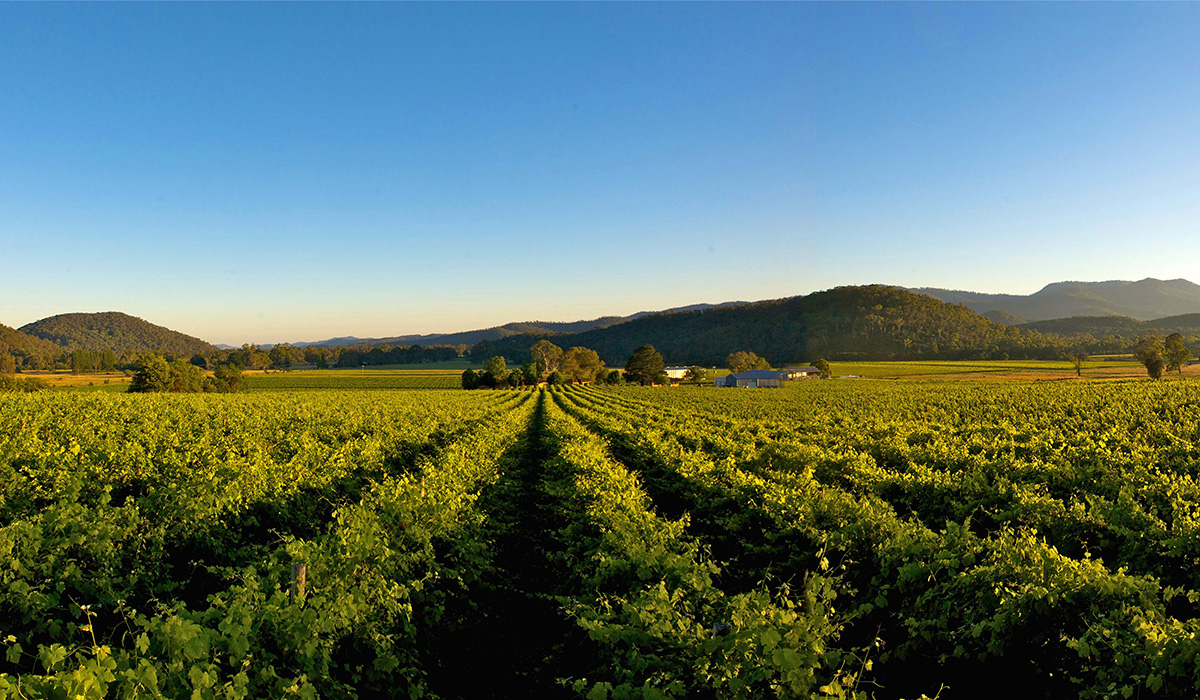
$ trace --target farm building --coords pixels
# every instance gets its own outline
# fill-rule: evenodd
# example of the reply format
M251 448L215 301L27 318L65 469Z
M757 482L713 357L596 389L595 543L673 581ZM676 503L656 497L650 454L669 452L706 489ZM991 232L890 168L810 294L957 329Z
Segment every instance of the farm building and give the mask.
M786 378L786 373L780 371L766 370L749 370L744 372L733 374L717 379L717 386L749 388L778 388Z
M671 380L683 380L685 373L689 370L689 366L674 366L670 367L665 367L664 370Z
M819 377L821 372L818 368L811 366L804 366L802 367L787 367L780 371L786 374L785 380L794 380L812 377Z

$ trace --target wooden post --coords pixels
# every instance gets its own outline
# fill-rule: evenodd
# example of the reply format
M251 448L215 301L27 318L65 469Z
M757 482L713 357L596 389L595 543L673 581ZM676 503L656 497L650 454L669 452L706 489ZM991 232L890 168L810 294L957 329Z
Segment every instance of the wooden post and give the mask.
M304 596L306 580L306 564L292 564L292 573L291 584L289 594L289 602L295 604L297 598Z

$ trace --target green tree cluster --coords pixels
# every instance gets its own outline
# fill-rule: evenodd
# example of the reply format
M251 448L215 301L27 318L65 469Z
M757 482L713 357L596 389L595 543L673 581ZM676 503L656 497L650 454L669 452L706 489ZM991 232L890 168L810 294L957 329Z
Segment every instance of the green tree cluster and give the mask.
M638 383L644 386L660 381L665 374L664 370L665 364L663 357L650 345L645 345L635 350L625 365L625 374L627 381Z
M559 369L563 353L561 348L547 340L540 340L529 349L536 367L539 380L545 379L552 373Z
M169 362L160 355L145 355L138 362L128 391L132 393L164 392L181 393L234 393L245 389L245 380L239 367L229 364L218 366L212 377L206 377L199 367L187 361L180 359Z
M771 367L767 360L752 352L742 351L736 351L728 355L726 360L726 364L731 373L738 373L750 370L769 370Z
M1185 346L1183 336L1179 333L1173 333L1166 337L1163 350L1165 369L1168 371L1175 371L1181 374L1183 368L1192 355L1191 351Z
M604 363L596 352L587 348L575 346L562 353L559 365L560 374L577 382L592 382L603 367Z
M1149 376L1153 379L1161 379L1165 363L1164 356L1164 348L1162 338L1155 333L1141 338L1134 347L1132 352L1135 358L1144 365Z

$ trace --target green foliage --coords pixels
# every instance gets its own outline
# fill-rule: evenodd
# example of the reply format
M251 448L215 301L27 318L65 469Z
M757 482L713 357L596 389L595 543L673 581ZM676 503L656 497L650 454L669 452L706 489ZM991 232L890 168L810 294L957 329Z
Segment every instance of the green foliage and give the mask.
M15 373L16 369L16 362L14 356L6 352L0 352L0 375L9 375Z
M181 359L169 363L159 355L147 355L138 360L128 391L132 393L162 392L183 393L235 393L245 389L245 381L240 368L232 364L218 365L212 377L205 377L201 369L197 366Z
M21 327L22 332L50 341L67 350L84 350L94 353L102 353L105 349L133 353L159 352L187 358L195 353L210 353L218 351L216 347L203 341L122 313L105 312L101 313L71 313L46 318Z
M1145 366L1148 374L1153 379L1161 379L1166 362L1164 355L1164 348L1162 338L1156 334L1141 338L1132 350L1134 357Z
M475 389L479 386L479 379L475 371L471 369L467 369L462 373L461 380L461 387L468 390Z
M698 366L691 366L685 373L683 378L687 381L692 381L699 382L707 380L707 370Z
M1183 368L1192 355L1192 352L1185 346L1183 336L1179 333L1172 333L1165 338L1163 353L1164 368L1168 371L1175 371L1181 373Z
M467 393L445 393L435 407L402 393L383 399L267 397L250 405L201 396L121 396L57 394L50 404L6 402L0 411L0 452L23 464L40 463L38 474L2 463L0 548L7 564L0 569L0 610L4 610L0 697L365 697L426 696L432 637L466 620L462 598L488 565L485 549L475 539L483 516L474 508L474 493L498 479L500 448L528 423L528 394L507 394L517 402L472 401ZM308 566L308 589L294 602L287 593L287 573L297 560ZM448 442L436 437L441 431L462 433Z
M810 362L809 365L816 368L820 372L822 376L831 376L832 370L829 362L825 358L820 357Z
M0 374L0 392L30 392L46 390L50 388L50 384L43 380L35 378L20 378L10 375Z
M750 370L767 370L771 369L770 364L764 359L752 352L738 351L730 354L726 359L726 365L731 373L738 373Z
M559 369L563 354L562 349L549 341L542 339L532 345L530 353L537 370L538 379L543 379Z
M657 352L653 346L645 345L635 350L625 365L625 376L628 381L645 385L653 383L663 372L665 364L662 355Z
M559 364L559 372L564 376L579 382L590 382L594 380L597 374L604 364L595 351L582 347L575 346L562 353Z
M1082 368L1089 356L1086 352L1081 349L1074 349L1069 355L1069 359L1078 376L1082 376Z
M508 377L508 371L504 356L492 356L485 364L483 370L483 376L480 381L481 385L500 388L507 385Z
M624 361L636 348L650 343L673 362L712 366L726 363L729 354L748 347L778 365L803 362L807 357L823 356L833 360L900 359L998 359L1006 355L1015 359L1059 359L1072 347L1083 344L1093 352L1127 352L1129 339L1083 335L1067 337L1000 325L965 307L893 287L874 285L837 288L804 296L728 307L647 315L608 327L554 338L557 342L593 348L609 365ZM491 351L506 354L523 352L535 339L529 336L514 336L490 342Z
M204 391L220 393L236 393L247 389L247 382L240 368L232 364L224 364L218 366L214 371L211 384L206 382L203 386Z
M0 323L0 355L11 354L28 366L35 363L39 369L50 362L59 358L64 354L63 348L47 340L25 333L4 325Z
M163 357L156 355L145 355L137 363L128 392L134 393L159 392L170 391L172 386L172 374L171 367Z
M96 368L94 359L91 352L81 349L77 349L71 353L70 362L71 370L75 373L91 372Z
M867 698L881 686L898 695L933 694L941 684L1031 697L1196 697L1200 650L1200 510L1200 413L1200 386L1192 382L990 383L796 382L775 393L571 385L544 392L287 392L241 395L0 394L0 697L353 697L450 695L437 685L456 630L486 646L512 640L488 621L486 600L539 597L578 631L532 662L572 675L562 681L583 697ZM547 589L491 589L514 578L493 555L502 537L518 542L522 560L543 560ZM308 565L308 589L289 601L289 573L294 562ZM532 496L512 503L515 519L492 510L519 491ZM528 474L527 489L514 489L515 470Z

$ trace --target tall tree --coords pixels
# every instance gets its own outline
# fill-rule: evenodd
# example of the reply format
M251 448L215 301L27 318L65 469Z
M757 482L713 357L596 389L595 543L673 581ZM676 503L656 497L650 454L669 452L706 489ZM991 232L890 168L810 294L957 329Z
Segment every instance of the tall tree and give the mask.
M0 354L0 375L9 375L15 373L16 369L16 365L14 355L4 352Z
M629 381L636 382L644 386L653 383L658 376L663 373L665 363L661 354L656 351L652 345L645 345L638 348L629 359L625 367L625 374Z
M214 371L214 375L212 385L212 390L221 393L235 393L243 390L246 386L246 381L240 368L234 364L227 363L218 366Z
M505 357L497 355L490 358L485 364L483 369L484 375L483 383L487 384L494 387L501 387L506 385L508 373Z
M1088 353L1080 349L1076 349L1070 354L1069 358L1073 367L1077 371L1077 376L1081 377L1082 366L1088 357Z
M145 355L138 362L128 392L161 392L168 391L171 386L171 368L163 357L156 355Z
M598 371L603 367L603 363L595 351L582 347L576 346L569 349L563 353L560 362L559 372L579 382L590 382L594 380Z
M733 374L753 369L771 369L769 363L764 359L752 352L741 351L737 351L730 354L727 358L727 366Z
M71 353L71 368L74 373L90 372L94 369L95 363L91 352L84 349L77 349Z
M1165 369L1169 371L1174 370L1181 374L1183 367L1191 357L1192 353L1184 344L1183 336L1177 332L1168 335L1165 341L1163 356L1164 354Z
M190 393L202 391L203 383L203 373L199 367L181 359L177 359L169 365L171 377L169 391L176 393Z
M545 378L551 373L559 369L563 352L561 348L547 340L543 339L534 344L530 349L533 360L537 365L539 378Z
M1163 341L1156 333L1140 339L1133 349L1133 354L1145 367L1150 377L1154 379L1160 379L1165 365Z

